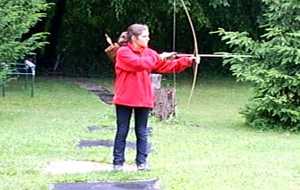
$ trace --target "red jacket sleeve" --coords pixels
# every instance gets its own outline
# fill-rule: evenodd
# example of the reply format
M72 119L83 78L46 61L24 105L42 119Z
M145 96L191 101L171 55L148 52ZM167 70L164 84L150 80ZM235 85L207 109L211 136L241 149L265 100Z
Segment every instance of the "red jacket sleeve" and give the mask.
M181 58L170 60L159 60L156 65L153 71L153 72L164 73L182 72L182 71L191 66L192 66L192 61L187 57L183 57Z
M133 51L126 47L120 47L117 53L116 62L116 67L129 72L137 72L145 70L150 71L148 72L152 71L158 60L158 58L155 54L143 55L139 55L133 52Z

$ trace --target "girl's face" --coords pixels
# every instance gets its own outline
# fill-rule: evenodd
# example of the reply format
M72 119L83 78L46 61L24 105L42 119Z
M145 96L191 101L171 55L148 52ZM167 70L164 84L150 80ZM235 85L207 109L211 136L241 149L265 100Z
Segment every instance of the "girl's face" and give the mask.
M148 47L148 43L150 39L149 35L149 31L147 30L143 30L141 34L137 36L133 36L132 40L134 44L138 47L140 47L144 48Z

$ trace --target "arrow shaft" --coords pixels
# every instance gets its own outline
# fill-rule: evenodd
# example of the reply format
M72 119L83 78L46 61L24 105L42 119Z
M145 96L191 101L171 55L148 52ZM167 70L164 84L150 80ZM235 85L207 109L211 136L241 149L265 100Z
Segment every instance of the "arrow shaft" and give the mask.
M221 58L226 57L224 58L229 57L227 58L232 57L237 57L246 58L251 57L253 56L247 55L242 55L226 54L228 55L224 54L225 55L219 54L198 54L199 57L217 58ZM175 55L178 57L185 57L196 56L193 54L182 54L180 53Z

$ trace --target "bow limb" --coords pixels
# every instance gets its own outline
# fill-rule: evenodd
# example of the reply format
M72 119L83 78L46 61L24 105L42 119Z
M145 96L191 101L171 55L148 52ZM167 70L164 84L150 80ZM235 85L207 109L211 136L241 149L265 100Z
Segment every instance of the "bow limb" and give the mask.
M105 33L105 37L108 44L109 42L109 45L113 45L112 39L110 38L108 34Z
M193 81L192 86L189 97L188 104L189 105L190 105L194 90L196 83L198 71L198 64L200 63L200 59L199 54L197 40L196 34L193 23L187 8L185 4L184 0L181 0L181 2L185 11L186 15L188 19L193 36L194 44L194 52L196 59L196 63L194 71Z

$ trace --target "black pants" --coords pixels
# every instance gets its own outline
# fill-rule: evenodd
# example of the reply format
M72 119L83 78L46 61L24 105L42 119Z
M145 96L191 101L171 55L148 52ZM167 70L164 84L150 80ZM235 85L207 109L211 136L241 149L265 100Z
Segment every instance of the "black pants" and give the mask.
M148 119L150 108L131 107L119 105L116 105L117 126L117 130L114 142L113 159L113 165L121 165L125 162L124 151L125 153L126 140L130 126L130 121L132 113L134 110L135 128L135 132L137 141L136 144L137 153L136 154L136 163L137 165L145 163L148 155L147 144L148 135L147 126Z

